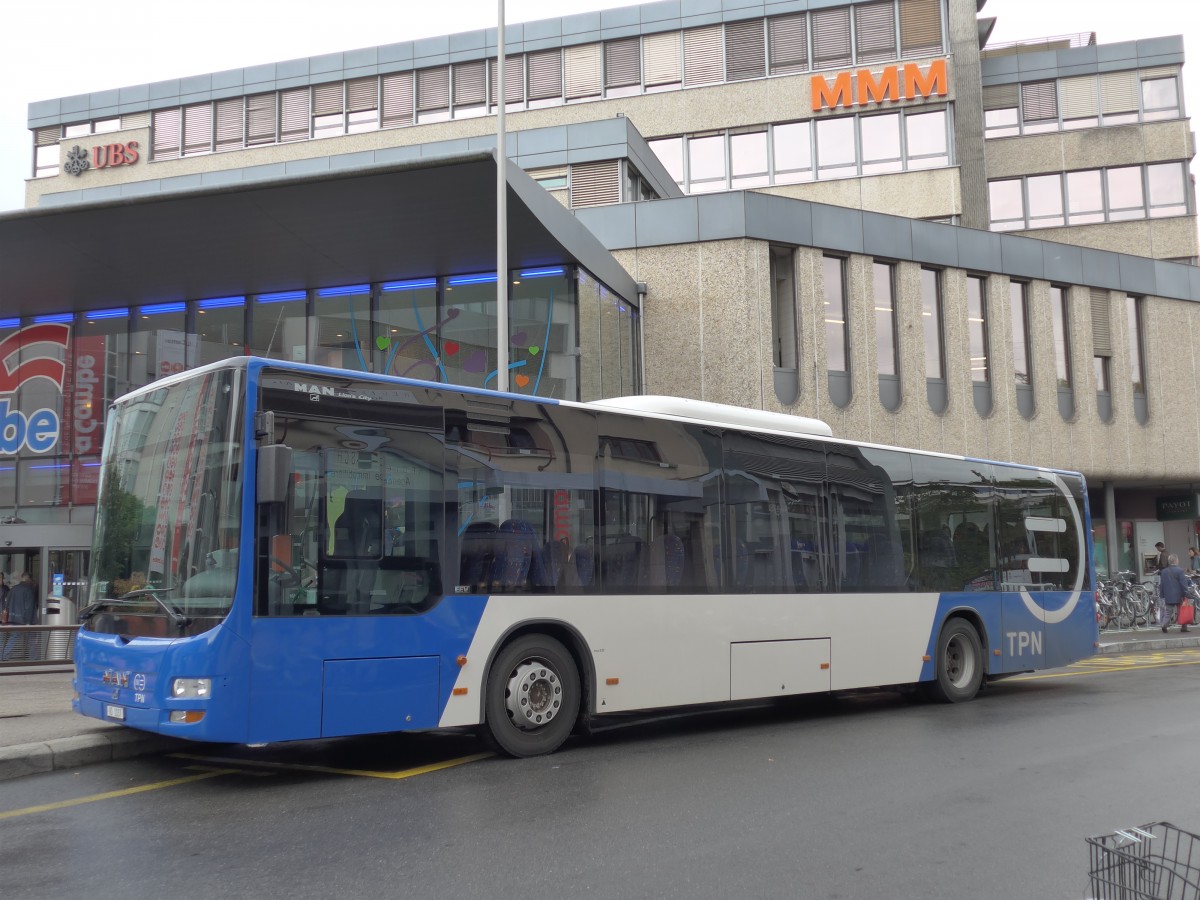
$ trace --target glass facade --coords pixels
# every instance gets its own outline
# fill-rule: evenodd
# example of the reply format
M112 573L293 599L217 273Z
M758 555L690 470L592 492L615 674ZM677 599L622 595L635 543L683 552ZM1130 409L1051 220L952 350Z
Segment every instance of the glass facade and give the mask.
M495 274L491 273L161 303L0 320L0 412L0 520L45 524L89 521L96 503L99 459L107 407L121 394L175 373L243 353L490 389L496 387ZM512 270L509 309L509 388L513 393L585 401L640 392L638 306L576 266L556 266Z

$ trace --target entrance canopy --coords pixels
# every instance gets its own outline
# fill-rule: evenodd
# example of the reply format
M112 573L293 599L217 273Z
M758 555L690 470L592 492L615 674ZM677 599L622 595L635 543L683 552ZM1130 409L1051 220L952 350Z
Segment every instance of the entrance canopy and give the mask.
M185 299L197 299L414 278L495 271L496 258L496 161L492 152L486 151L394 165L256 182L97 204L27 210L0 216L0 314L26 316ZM578 263L620 295L632 301L636 295L635 282L584 226L518 167L508 163L508 260L512 268Z

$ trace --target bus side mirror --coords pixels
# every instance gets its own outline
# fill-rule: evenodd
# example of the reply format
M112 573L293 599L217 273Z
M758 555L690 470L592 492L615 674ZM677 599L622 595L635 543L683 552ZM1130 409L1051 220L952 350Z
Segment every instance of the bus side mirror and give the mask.
M258 448L257 479L257 504L286 503L288 498L288 490L293 472L293 449L283 444L273 444Z

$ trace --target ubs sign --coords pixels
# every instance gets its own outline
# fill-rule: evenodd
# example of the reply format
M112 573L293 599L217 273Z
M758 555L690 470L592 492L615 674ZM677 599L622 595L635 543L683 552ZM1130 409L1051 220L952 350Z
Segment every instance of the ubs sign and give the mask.
M93 146L90 151L76 145L68 151L63 167L68 174L78 176L89 169L101 169L135 164L140 160L138 141L134 140L122 144L118 143Z

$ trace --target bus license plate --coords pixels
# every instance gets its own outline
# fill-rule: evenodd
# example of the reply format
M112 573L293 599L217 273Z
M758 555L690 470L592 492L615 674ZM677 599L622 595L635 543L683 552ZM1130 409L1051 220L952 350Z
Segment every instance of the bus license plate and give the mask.
M105 705L105 717L116 720L125 720L125 712L124 708L116 705Z

